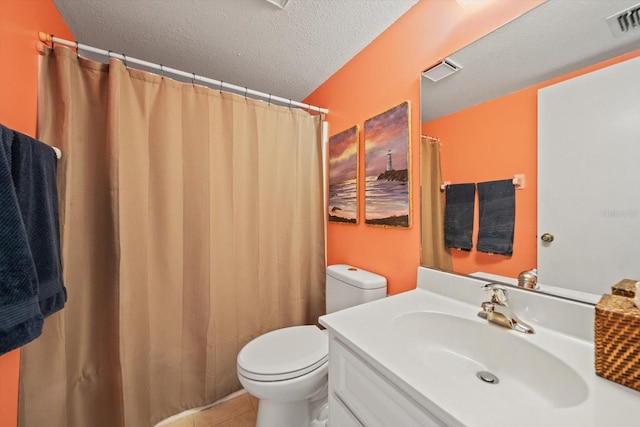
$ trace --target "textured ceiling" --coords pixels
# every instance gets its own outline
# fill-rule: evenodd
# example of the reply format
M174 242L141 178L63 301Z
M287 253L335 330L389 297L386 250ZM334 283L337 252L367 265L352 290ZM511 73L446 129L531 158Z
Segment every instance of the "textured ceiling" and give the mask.
M423 122L446 115L548 80L625 53L640 48L640 28L618 38L614 37L609 28L606 18L637 4L640 0L548 0L548 1L488 35L449 56L456 63L463 67L460 71L435 83L422 77L421 109ZM425 64L427 68L433 64Z
M419 0L290 0L284 10L262 0L53 0L75 37L82 43L256 90L295 100L302 100L360 51Z

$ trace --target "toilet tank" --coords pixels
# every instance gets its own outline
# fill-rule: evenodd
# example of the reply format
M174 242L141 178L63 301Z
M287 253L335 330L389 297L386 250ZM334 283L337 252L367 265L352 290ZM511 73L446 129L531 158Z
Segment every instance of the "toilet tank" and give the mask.
M342 264L327 266L326 287L326 312L329 313L382 298L386 297L387 283L386 278L377 274L348 265Z

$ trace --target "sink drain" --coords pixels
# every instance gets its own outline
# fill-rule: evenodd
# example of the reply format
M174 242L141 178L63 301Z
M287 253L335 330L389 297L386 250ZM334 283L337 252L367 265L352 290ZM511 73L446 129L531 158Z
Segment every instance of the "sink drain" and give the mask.
M481 380L486 383L492 384L496 384L500 383L498 377L491 373L486 371L480 371L476 373L476 376Z

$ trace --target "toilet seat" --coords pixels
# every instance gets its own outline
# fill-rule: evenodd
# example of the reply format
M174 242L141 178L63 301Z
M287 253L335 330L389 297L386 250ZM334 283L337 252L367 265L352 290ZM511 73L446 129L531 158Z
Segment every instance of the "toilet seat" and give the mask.
M279 329L262 335L245 345L238 355L237 361L238 373L246 378L256 381L281 381L299 377L315 370L327 362L328 358L328 338L326 332L313 325L305 325Z

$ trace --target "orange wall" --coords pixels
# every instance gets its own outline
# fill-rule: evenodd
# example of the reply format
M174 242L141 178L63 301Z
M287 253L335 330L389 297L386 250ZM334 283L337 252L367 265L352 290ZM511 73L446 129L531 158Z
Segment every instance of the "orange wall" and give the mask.
M543 2L544 0L498 1L470 2L464 8L454 0L422 0L311 94L304 102L329 108L329 134L333 135L356 124L360 124L360 151L364 152L363 124L365 120L405 100L410 100L412 109L411 122L411 135L412 227L408 229L387 229L365 225L363 219L356 225L329 223L327 229L327 258L329 264L348 263L383 275L388 279L389 293L394 294L415 288L417 268L420 262L419 184L420 86L420 75L423 70L459 49ZM360 218L364 218L364 156L360 155L359 208Z
M536 267L537 260L537 92L540 88L620 62L640 55L639 50L554 79L423 124L422 132L441 139L442 179L453 183L476 182L509 178L518 173L526 174L526 189L516 191L516 215L513 257L491 255L473 250L469 252L452 250L454 271L461 273L484 271L516 278L520 271ZM478 207L476 202L473 242L477 242L478 220Z
M6 126L32 136L36 135L37 89L37 64L38 58L36 47L39 31L44 31L63 38L74 39L55 6L52 0L0 0L0 122ZM18 378L19 373L19 349L0 357L0 427L12 427L17 425Z

